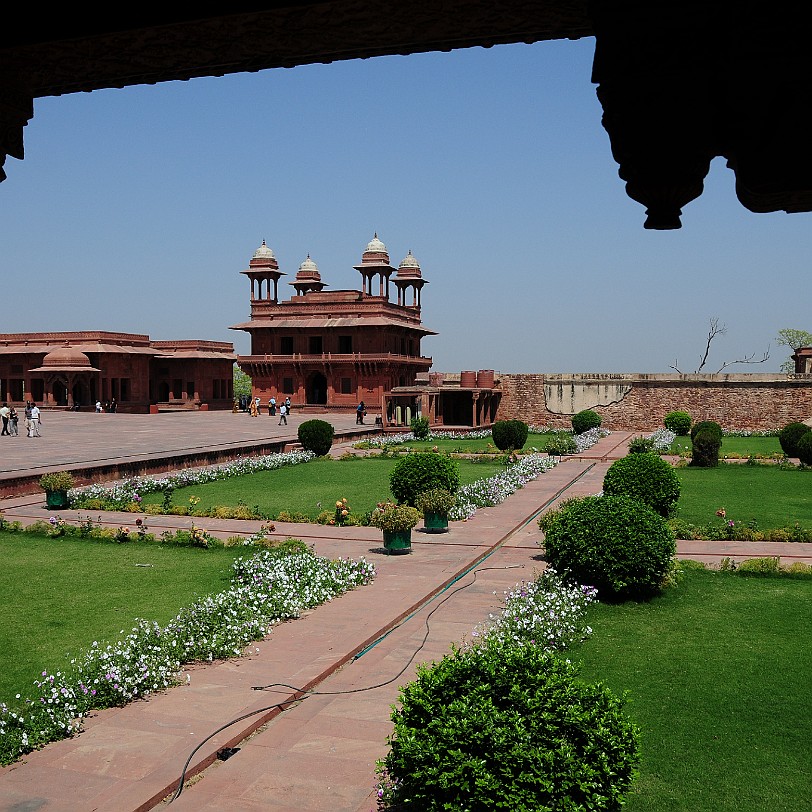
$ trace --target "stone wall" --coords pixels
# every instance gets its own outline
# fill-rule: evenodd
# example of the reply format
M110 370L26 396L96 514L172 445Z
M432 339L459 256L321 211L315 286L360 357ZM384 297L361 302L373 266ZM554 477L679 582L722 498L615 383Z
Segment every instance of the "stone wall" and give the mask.
M717 421L726 429L764 430L779 429L788 423L812 419L812 374L739 374L693 375L598 373L590 374L497 374L502 396L495 419L520 419L532 425L571 429L571 415L583 409L592 409L603 417L602 425L609 430L652 431L662 427L665 414L677 410L687 411L695 421L708 419Z

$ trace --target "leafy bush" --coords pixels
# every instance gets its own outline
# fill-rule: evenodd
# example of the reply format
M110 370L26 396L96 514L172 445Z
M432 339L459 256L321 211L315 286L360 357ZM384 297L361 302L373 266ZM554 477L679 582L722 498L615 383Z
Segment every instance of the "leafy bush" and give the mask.
M422 440L428 439L430 431L430 424L428 418L415 416L410 420L410 426L415 439Z
M692 456L690 465L696 467L714 467L718 466L719 456L719 451L721 447L721 436L712 428L703 428L692 439Z
M393 709L389 752L379 766L392 789L384 807L406 812L440 812L446 810L492 810L496 812L523 810L619 810L639 762L639 739L635 727L623 716L623 703L602 684L587 684L577 679L578 666L535 645L490 645L461 650L456 647L439 662L418 665L416 680L400 689L400 708Z
M674 535L663 518L650 507L630 497L621 495L602 495L570 500L538 523L545 533L543 544L548 565L578 582L595 586L602 598L646 598L659 591L671 574L676 550Z
M562 456L568 454L574 454L577 450L577 444L573 436L568 433L562 432L557 434L548 441L545 447L545 451L550 455Z
M799 442L803 436L812 431L810 427L801 422L792 422L784 427L779 434L779 442L784 453L789 457L799 457L798 450L798 446Z
M808 466L812 466L812 431L808 431L801 436L797 443L796 449L798 457L801 463Z
M421 517L420 512L414 507L404 504L387 503L381 503L372 512L370 518L370 525L388 532L396 532L410 530L418 523Z
M398 502L414 506L419 493L437 488L443 488L453 493L457 491L460 483L457 463L449 457L435 452L411 453L398 460L390 476L390 490Z
M572 425L574 434L581 434L591 429L600 427L602 420L601 416L592 410L583 410L572 416Z
M66 492L75 487L75 481L73 475L67 471L59 471L41 475L39 482L39 486L47 492Z
M501 451L510 451L523 448L524 444L526 443L529 429L527 424L519 420L502 420L494 422L491 432L494 445Z
M652 452L654 450L655 442L653 438L640 436L632 439L628 445L629 452L632 454Z
M332 445L334 437L334 427L329 423L325 421L317 419L311 419L300 424L298 431L298 440L306 451L310 451L318 456L324 456L328 454Z
M441 488L438 488L423 492L417 495L416 504L417 509L424 513L433 513L438 515L447 517L449 512L455 503L455 496L448 490Z
M705 420L694 424L690 431L691 440L693 441L699 432L707 430L712 431L718 438L721 445L723 434L723 430L721 426L717 421Z
M664 426L678 436L687 436L690 431L692 419L689 413L684 411L672 411L664 417Z
M624 495L634 498L652 508L663 517L667 517L672 511L680 497L680 481L673 467L659 456L653 453L634 453L613 462L605 474L603 485L603 492L608 495Z

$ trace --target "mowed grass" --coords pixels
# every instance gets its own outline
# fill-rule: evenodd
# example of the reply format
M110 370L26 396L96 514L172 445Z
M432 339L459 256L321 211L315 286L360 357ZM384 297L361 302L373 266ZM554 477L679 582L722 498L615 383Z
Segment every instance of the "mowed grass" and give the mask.
M748 437L730 436L724 436L720 451L720 460L726 455L744 458L751 456L768 459L776 457L781 458L783 454L778 437L768 437L752 436ZM670 452L675 454L688 453L692 451L692 443L689 436L675 438L670 448Z
M679 467L675 470L682 486L675 517L699 525L723 521L715 515L717 510L724 507L727 520L746 523L755 521L759 529L790 527L797 521L802 528L812 528L812 470L785 469L773 464L749 465L742 463L722 463L716 468Z
M119 544L70 538L53 538L0 532L0 554L4 564L0 571L0 664L0 701L11 701L17 693L33 695L33 682L45 669L58 670L95 641L113 642L128 633L137 617L166 624L181 608L192 604L198 597L223 591L230 585L232 561L246 552L240 547L205 550L149 544Z
M629 692L628 713L642 732L642 766L624 810L637 812L793 812L810 808L808 778L812 755L812 648L808 644L812 618L812 581L783 578L747 578L727 573L691 570L677 587L648 603L592 606L588 620L595 632L584 645L572 650L569 656L583 665L582 677L590 681L602 681L617 693Z
M388 457L368 457L343 460L325 458L298 465L177 489L173 495L173 504L189 506L189 497L199 497L196 509L208 509L219 505L235 506L242 502L251 507L258 507L263 514L275 519L280 511L298 512L314 520L323 510L333 511L337 500L346 498L353 514L361 515L374 509L378 502L393 498L389 486L389 479L398 459ZM476 462L463 459L458 461L460 480L463 485L492 476L504 470L500 463L492 461ZM162 494L149 494L144 497L145 504L162 504Z

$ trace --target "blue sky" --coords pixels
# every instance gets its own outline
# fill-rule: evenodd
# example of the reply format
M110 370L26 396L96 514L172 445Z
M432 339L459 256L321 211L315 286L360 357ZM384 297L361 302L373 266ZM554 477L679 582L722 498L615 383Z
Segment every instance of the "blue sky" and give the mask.
M7 180L0 184L0 333L92 329L146 333L156 339L200 338L233 342L238 353L250 352L248 333L228 329L249 316L249 283L241 273L264 238L291 279L309 253L330 289L359 288L361 276L353 269L375 231L385 243L395 266L412 250L429 282L423 292L423 321L438 333L421 344L437 370L492 369L504 372L668 372L672 364L689 373L699 365L711 317L725 326L703 371L714 372L725 362L770 350L766 364L729 366L726 372L773 372L789 354L774 342L780 328L812 330L806 293L812 241L809 214L752 214L736 200L733 172L716 158L702 196L684 208L681 230L663 232L643 230L644 208L627 197L615 164L590 75L595 40L585 39L316 65L35 100L35 116L25 129L25 161L6 160Z

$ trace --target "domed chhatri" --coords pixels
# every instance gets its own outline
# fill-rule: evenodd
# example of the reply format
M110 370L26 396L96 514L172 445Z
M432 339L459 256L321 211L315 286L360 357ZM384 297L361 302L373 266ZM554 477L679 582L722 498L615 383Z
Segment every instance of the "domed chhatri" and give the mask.
M422 275L420 265L418 261L409 250L406 257L401 261L397 272L399 277L419 277Z
M254 252L253 259L270 259L274 258L274 254L271 248L267 246L265 240L263 239L262 243L258 249Z
M296 277L297 280L312 280L319 281L322 279L317 265L308 254L305 260L300 265Z
M46 354L42 361L42 367L46 367L63 370L68 369L73 369L92 370L92 365L88 356L75 347L64 346L56 349Z

